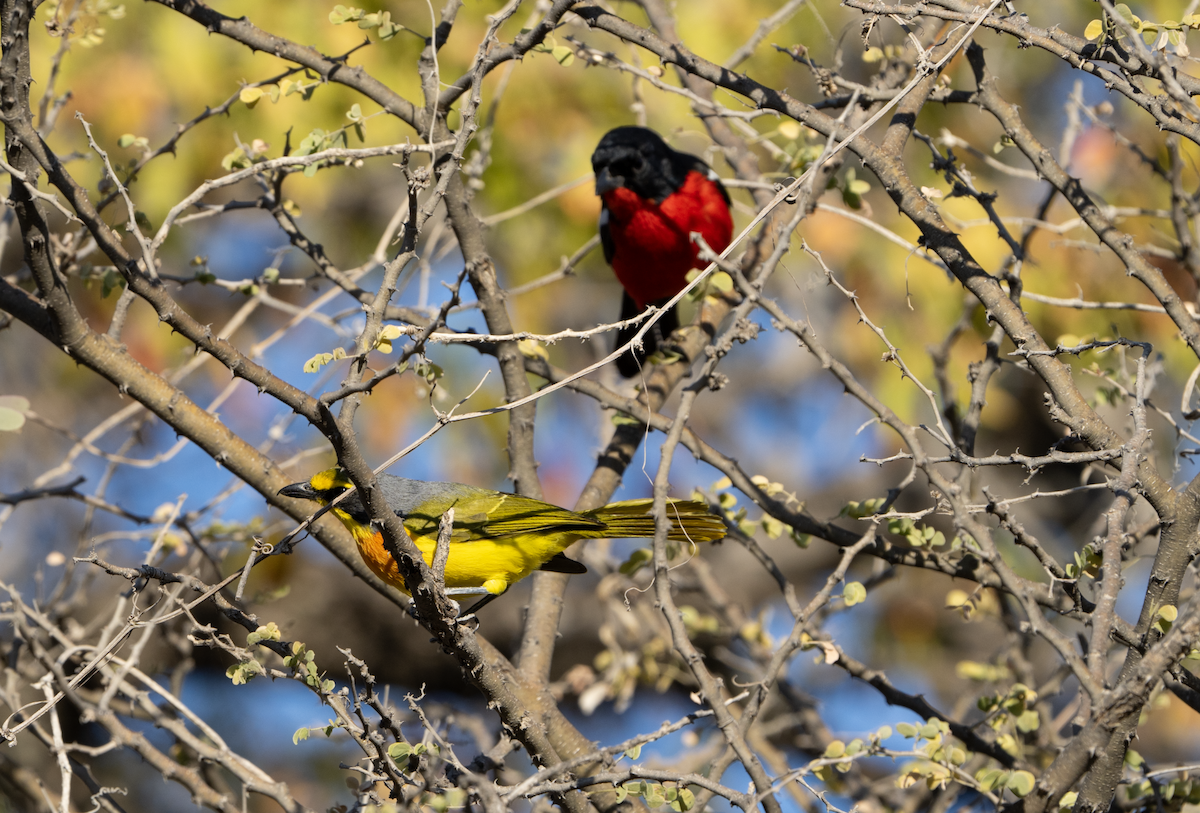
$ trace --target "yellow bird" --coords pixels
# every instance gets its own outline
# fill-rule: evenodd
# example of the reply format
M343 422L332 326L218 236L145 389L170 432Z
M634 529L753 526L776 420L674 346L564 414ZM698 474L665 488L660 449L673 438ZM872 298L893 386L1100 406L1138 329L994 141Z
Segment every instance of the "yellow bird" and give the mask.
M536 569L567 573L586 573L584 565L566 557L562 552L580 538L651 538L655 533L654 519L649 515L653 500L642 499L619 502L579 513L527 497L455 483L417 481L383 473L377 481L384 496L429 565L434 557L441 516L452 506L455 511L445 575L446 593L497 596ZM408 593L396 563L384 546L381 533L375 528L357 491L331 509L352 535L367 566L384 581ZM667 500L667 509L673 523L668 538L675 541L706 542L725 537L723 520L709 512L703 502ZM353 485L343 469L332 468L313 475L309 481L287 485L278 494L328 504Z

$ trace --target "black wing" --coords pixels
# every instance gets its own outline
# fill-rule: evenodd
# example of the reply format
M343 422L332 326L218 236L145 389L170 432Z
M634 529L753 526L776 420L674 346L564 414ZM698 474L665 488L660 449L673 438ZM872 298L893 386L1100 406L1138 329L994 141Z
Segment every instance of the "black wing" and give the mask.
M572 574L580 574L588 572L586 568L582 563L570 559L562 553L558 553L542 564L538 570L553 572Z

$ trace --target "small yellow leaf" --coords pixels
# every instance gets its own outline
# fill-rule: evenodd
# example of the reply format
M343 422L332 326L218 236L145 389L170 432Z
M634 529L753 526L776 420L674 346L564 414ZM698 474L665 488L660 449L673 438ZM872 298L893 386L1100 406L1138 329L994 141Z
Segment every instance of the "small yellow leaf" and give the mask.
M1086 39L1090 41L1098 39L1103 34L1103 22L1099 19L1094 19L1086 26L1084 34Z
M823 754L823 758L841 758L846 752L846 747L845 743L839 740L832 740L827 746Z
M859 582L855 581L847 584L843 592L843 600L847 607L860 603L865 600L867 593L865 587Z
M403 328L395 325L388 325L383 327L376 341L376 349L383 353L391 353L393 349L393 341L404 334Z
M258 87L244 87L239 94L239 100L244 103L249 107L253 108L259 100L264 95L264 91Z
M307 373L316 373L320 368L334 360L333 353L318 353L305 362L302 370Z
M710 277L709 282L712 288L723 293L727 293L733 290L733 281L729 274L719 270Z
M521 354L529 358L536 358L544 361L549 362L549 355L545 348L537 341L530 339L523 339L518 342L518 348Z
M779 133L786 139L793 141L799 138L802 133L802 127L798 122L792 121L784 121L779 126Z

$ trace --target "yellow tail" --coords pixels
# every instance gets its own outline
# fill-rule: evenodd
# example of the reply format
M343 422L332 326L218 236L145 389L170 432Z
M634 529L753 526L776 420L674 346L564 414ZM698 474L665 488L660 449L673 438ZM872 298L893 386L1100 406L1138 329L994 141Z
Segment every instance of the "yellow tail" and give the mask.
M648 498L614 503L583 513L604 523L605 527L602 531L581 533L586 538L649 538L655 535L655 520L649 513L654 502ZM668 537L672 541L706 542L722 539L725 535L725 526L720 518L710 513L705 504L693 501L667 500L666 511L673 524Z

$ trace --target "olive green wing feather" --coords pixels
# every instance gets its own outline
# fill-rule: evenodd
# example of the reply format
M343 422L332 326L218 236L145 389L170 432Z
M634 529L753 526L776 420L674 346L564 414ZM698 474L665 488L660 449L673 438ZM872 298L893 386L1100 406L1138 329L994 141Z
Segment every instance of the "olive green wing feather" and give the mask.
M478 539L493 539L527 534L572 533L587 535L603 529L603 523L596 519L531 498L459 484L417 481L394 477L381 477L380 482L389 503L402 518L407 529L415 536L436 536L442 515L452 506L455 510L451 542L465 542Z

